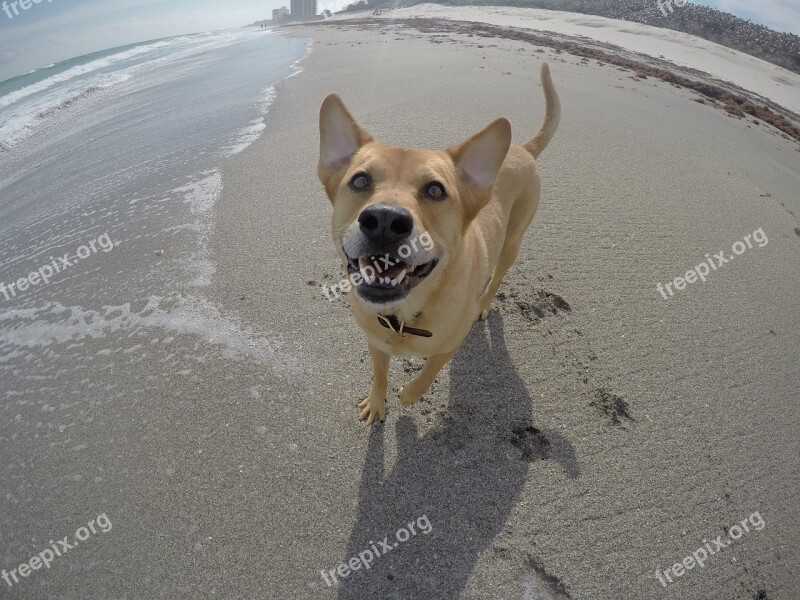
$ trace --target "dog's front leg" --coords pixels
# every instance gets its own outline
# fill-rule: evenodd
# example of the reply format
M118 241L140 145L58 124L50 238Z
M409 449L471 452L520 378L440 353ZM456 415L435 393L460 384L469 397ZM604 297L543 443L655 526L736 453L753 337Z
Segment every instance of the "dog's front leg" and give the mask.
M405 405L410 405L416 403L428 390L439 372L455 353L455 352L439 354L428 357L424 366L419 375L411 382L399 390L400 402Z
M384 420L386 413L386 396L388 388L388 372L390 359L390 355L369 344L369 350L371 355L373 366L373 380L372 389L368 397L363 400L358 406L361 410L359 418L367 421L367 425L371 425L376 420Z

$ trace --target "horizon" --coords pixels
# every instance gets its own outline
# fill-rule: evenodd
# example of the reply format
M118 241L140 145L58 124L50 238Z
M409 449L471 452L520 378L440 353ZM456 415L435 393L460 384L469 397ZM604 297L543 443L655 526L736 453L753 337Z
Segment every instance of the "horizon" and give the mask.
M256 0L239 0L234 8L219 9L211 0L174 0L168 3L157 0L120 0L111 6L98 0L25 0L15 2L4 0L0 4L0 83L50 65L123 46L142 43L181 35L246 28L259 21L271 18L271 10L289 4L278 0L267 3ZM767 0L756 7L742 0L702 0L693 4L704 5L771 28L776 31L798 34L800 30L800 7L789 6L790 0ZM351 3L346 0L319 0L319 10L329 9L337 11ZM12 3L17 5L16 15Z

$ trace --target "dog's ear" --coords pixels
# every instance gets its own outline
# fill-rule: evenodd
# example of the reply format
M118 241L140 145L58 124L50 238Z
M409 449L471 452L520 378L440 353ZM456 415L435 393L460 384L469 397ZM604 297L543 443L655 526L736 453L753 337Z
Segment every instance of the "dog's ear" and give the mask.
M461 144L448 148L447 152L451 157L459 172L459 175L469 190L473 200L470 212L472 217L488 202L492 187L508 152L511 144L512 133L510 122L505 118L499 118Z
M320 109L320 154L318 168L318 176L332 199L330 186L333 178L350 160L357 151L365 144L373 141L372 137L363 130L356 122L338 95L330 94L324 100Z

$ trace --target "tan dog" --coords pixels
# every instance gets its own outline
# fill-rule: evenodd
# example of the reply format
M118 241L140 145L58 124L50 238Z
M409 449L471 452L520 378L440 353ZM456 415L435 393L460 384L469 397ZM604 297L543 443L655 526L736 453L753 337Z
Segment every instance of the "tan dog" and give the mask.
M464 142L443 151L402 148L379 143L361 129L337 95L331 93L322 104L320 114L320 155L318 175L333 206L332 235L352 281L349 299L358 324L366 333L375 376L370 395L359 404L361 420L385 419L390 355L427 357L424 367L416 378L399 391L401 403L409 405L419 400L464 340L477 316L485 319L504 275L516 259L524 233L534 218L540 198L540 179L536 159L553 137L560 119L560 102L546 63L542 65L541 78L546 100L546 118L534 137L522 146L511 145L511 124L501 117Z

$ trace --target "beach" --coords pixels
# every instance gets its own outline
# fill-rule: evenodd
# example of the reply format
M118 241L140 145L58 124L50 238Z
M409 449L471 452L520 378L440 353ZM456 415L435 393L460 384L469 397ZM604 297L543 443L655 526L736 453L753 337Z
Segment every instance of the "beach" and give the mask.
M800 142L750 114L739 119L691 89L554 47L460 31L421 32L430 24L384 19L365 24L366 15L278 29L279 36L312 44L293 75L276 82L262 129L204 179L174 182L191 209L213 195L213 218L202 229L200 282L182 302L128 306L130 317L93 305L95 335L81 337L80 322L42 349L45 325L3 331L6 361L2 433L5 501L3 565L15 565L103 512L114 525L6 593L21 598L201 598L635 600L790 600L800 595L797 500L800 490L797 386L800 379L800 234ZM529 140L543 118L544 102L538 76L541 63L548 62L563 105L561 127L540 160L543 194L538 212L486 322L478 323L420 403L401 408L395 392L419 371L421 360L393 359L387 420L367 428L355 405L368 393L372 373L367 345L343 298L330 301L322 291L345 276L330 236L331 207L316 177L319 105L329 92L338 92L361 125L379 140L402 145L444 149L470 136L499 115L511 119L516 144ZM37 389L46 406L29 395L14 373L32 347L45 353L48 371L70 395L68 401L46 381ZM110 278L137 264L122 245L108 253ZM775 116L795 111L757 79L748 91L769 98ZM79 370L65 362L72 343L102 359ZM747 63L736 81L721 81L728 63L708 78L747 91ZM454 20L477 21L476 13L438 7ZM687 77L696 66L687 58L675 71ZM68 443L57 438L59 422L65 426ZM171 247L146 245L147 254Z
M389 22L377 29L363 24L290 28L290 35L314 38L314 47L299 76L282 83L264 136L228 168L214 251L224 276L215 280L216 300L230 305L241 289L256 300L239 303L242 319L278 329L286 339L300 339L313 367L282 411L306 436L287 468L313 496L286 494L274 522L292 523L277 569L281 596L356 598L790 598L798 592L798 553L790 544L798 523L791 499L797 490L797 233L797 143L696 102L687 90L515 41L442 34L429 35ZM368 429L356 420L355 402L367 393L371 374L366 346L343 301L329 302L319 290L342 279L328 231L331 209L315 178L318 103L329 92L338 91L361 124L378 139L401 145L443 148L463 139L500 114L511 118L517 143L527 140L543 117L543 103L537 73L542 60L549 62L564 105L561 130L542 158L543 200L521 255L500 290L502 296L487 324L479 324L421 404L405 409L390 397L387 423ZM431 521L432 534L415 538L329 588L322 575L423 514ZM656 576L755 511L764 517L765 526L665 587ZM709 253L725 250L760 227L769 239L665 300L656 286L692 270ZM395 389L411 378L418 364L397 359L389 377ZM282 435L284 446L297 441L300 432Z

